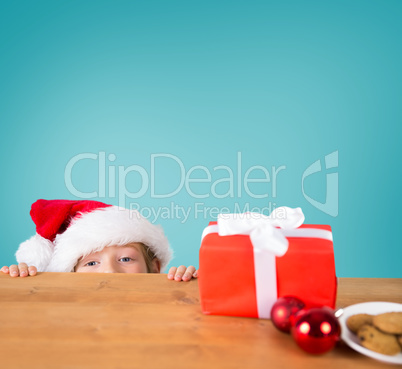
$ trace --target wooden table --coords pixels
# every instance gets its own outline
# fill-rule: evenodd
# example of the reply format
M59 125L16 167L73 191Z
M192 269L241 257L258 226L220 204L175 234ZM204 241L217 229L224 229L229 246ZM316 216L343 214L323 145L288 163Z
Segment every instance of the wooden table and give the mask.
M320 356L312 356L299 349L289 335L277 331L269 320L203 315L200 309L197 280L179 283L167 280L166 275L144 274L88 274L66 273L39 273L36 277L12 278L0 272L0 364L2 368L17 367L32 368L156 368L160 369L171 368L240 368L244 369L259 368L343 368L381 368L391 366L363 356L341 343L332 351ZM359 279L339 278L338 307L366 301L389 301L402 303L402 279Z

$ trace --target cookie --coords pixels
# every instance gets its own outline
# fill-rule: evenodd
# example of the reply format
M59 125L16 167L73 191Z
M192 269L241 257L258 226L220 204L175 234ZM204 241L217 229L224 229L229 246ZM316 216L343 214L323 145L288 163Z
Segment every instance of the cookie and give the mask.
M387 355L394 355L398 354L401 350L398 342L396 336L389 334L384 333L379 330L373 326L365 324L358 330L357 334L361 344L363 346L366 348L379 353Z
M402 349L402 335L401 335L397 337L398 339L398 341L401 347L401 351Z
M346 322L348 329L354 333L357 333L358 329L365 324L369 324L370 325L372 324L373 316L368 314L357 314L349 317Z
M377 315L373 318L373 325L383 332L391 334L402 334L402 312L390 312Z

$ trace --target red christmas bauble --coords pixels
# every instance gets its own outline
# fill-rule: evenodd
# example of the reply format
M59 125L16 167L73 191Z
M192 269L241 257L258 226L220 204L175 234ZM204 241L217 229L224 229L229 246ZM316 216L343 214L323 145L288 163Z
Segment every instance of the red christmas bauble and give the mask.
M321 354L331 350L339 339L341 330L340 325L332 310L324 307L325 308L314 308L302 311L296 315L291 331L292 335L298 346L308 353L317 354Z
M284 332L289 333L291 328L291 321L293 316L305 307L305 304L301 300L296 297L292 296L284 296L279 298L274 304L271 310L271 319L275 327L280 330Z

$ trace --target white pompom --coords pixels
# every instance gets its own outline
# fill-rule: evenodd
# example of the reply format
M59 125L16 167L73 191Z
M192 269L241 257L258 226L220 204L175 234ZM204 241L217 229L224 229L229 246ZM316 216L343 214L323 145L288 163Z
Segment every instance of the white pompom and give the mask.
M18 263L25 263L29 266L35 266L39 272L45 271L52 257L54 247L52 242L36 234L26 241L21 243L16 253L16 258Z

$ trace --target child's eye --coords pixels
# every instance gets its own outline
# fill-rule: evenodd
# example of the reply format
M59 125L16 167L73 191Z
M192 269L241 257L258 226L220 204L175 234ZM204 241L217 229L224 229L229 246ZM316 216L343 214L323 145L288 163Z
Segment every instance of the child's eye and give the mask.
M91 261L87 263L86 262L85 266L93 266L97 264L97 262L95 261Z
M132 258L128 257L124 257L120 259L120 261L127 262L132 261L130 260L134 260Z

